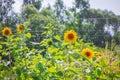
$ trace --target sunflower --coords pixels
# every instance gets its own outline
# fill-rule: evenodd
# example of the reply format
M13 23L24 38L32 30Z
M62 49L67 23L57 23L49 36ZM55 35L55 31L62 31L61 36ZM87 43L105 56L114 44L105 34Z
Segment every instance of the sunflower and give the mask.
M102 53L100 52L99 51L96 55L97 57L102 56Z
M64 32L64 40L71 43L76 41L77 37L77 35L75 31L71 30L69 32L68 30L65 34Z
M18 27L17 25L17 30L20 31L24 30L24 26L23 25L19 25Z
M2 34L3 36L7 36L11 34L12 34L11 29L7 27L6 27L2 30Z
M93 51L90 49L87 48L82 50L82 54L86 56L88 59L92 60L92 59L94 55Z

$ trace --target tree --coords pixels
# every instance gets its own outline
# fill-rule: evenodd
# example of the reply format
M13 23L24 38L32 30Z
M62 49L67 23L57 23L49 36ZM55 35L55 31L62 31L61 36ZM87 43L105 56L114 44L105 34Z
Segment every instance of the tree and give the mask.
M89 9L90 5L89 4L89 0L75 0L74 3L75 7L74 8L78 9L79 12L83 12Z
M30 4L32 4L35 8L39 10L41 8L42 4L42 2L41 4L42 0L23 0L23 6Z
M29 42L31 41L33 43L40 43L43 39L47 37L51 38L52 35L55 35L55 33L59 33L60 32L59 25L59 24L54 14L50 8L49 7L42 10L41 11L38 15L38 13L36 14L30 14L28 18L24 23L25 26L29 28L29 32L33 33L32 34L32 38L27 42L31 44L29 45L33 45ZM55 30L56 27L58 31L52 31ZM37 48L37 46L34 47ZM27 22L27 26L26 24ZM39 45L38 46L39 48Z
M74 3L74 7L73 8L74 14L73 12L74 15L77 19L78 25L77 23L78 27L80 27L82 26L83 19L81 19L86 17L84 16L88 14L87 13L90 7L89 0L75 0Z
M60 23L64 24L65 11L65 7L63 1L62 0L58 0L56 1L54 6L55 10L54 9L57 19L58 17L58 21L60 21Z
M32 14L38 14L38 10L31 4L27 5L22 8L22 14L21 14L23 18L23 21L28 19L28 17Z
M112 36L110 32L116 32L116 30L117 30L119 26L118 25L118 20L119 22L117 15L113 14L115 13L109 12L106 10L104 11L100 10L90 9L87 11L87 15L84 16L86 20L86 22L82 22L83 24L81 33L82 35L85 34L86 34L85 36L90 38L86 38L85 41L91 41L96 45L101 47L105 47L107 41L108 43L109 41L109 46L111 46ZM84 26L87 22L88 25L88 23L92 24L90 25L86 28L85 29L83 26ZM113 30L109 31L110 27L113 27ZM105 29L105 28L107 28L106 32ZM91 28L89 27L92 26ZM90 36L92 37L89 37Z
M118 16L113 13L113 12L105 10L103 11L104 10L99 10L91 9L89 4L89 0L76 0L74 1L74 5L70 10L70 12L68 12L70 15L70 18L73 18L71 19L73 20L67 23L67 27L72 26L74 26L71 28L76 29L77 32L78 30L78 33L85 42L92 42L96 45L102 47L104 47L106 43L106 42L110 42L109 43L111 46L112 36L109 31L105 31L105 28L108 27L108 30L112 25L113 29L113 30L111 31L116 32L118 28ZM71 17L71 14L72 15L74 16Z
M2 28L1 29L6 26L7 26L13 29L12 31L14 32L16 29L15 29L17 25L15 24L21 23L21 18L18 14L13 11L13 7L11 6L16 2L13 0L0 0L0 25Z
M12 12L12 5L14 4L14 0L0 0L0 23L5 22L3 23L7 23L5 24L9 23L8 18L9 16Z
M112 49L113 51L117 45L120 45L120 32L119 31L115 33L114 38L114 45Z

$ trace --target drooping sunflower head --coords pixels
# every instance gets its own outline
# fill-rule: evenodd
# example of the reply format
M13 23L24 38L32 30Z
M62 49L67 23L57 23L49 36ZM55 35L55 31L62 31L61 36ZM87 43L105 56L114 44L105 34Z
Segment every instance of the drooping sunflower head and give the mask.
M9 27L5 27L2 31L2 35L4 36L8 36L8 35L12 34L11 29Z
M77 33L75 31L71 30L69 32L68 30L65 34L64 32L64 40L71 43L76 41L77 37Z
M17 29L19 32L23 30L24 30L24 26L23 25L19 25L18 24Z
M103 53L99 52L95 55L98 57L102 56L102 54Z
M82 50L82 54L88 58L88 59L92 60L92 59L94 55L94 53L91 49L87 48Z

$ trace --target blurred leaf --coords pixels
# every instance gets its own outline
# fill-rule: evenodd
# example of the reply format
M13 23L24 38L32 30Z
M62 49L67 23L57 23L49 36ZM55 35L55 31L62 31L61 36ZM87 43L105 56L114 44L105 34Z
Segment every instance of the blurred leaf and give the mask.
M58 71L56 74L60 76L63 76L64 75L62 71Z
M0 45L0 49L2 49L2 45Z
M101 70L99 69L97 69L97 75L100 76L101 74Z
M55 38L55 39L59 41L61 40L60 36L58 35L57 35L53 37Z
M6 42L1 42L1 44L9 44Z
M56 71L55 67L50 67L49 69L48 67L48 72L52 72L50 73L55 72L56 72Z
M31 33L27 33L26 36L27 38L31 38Z
M39 80L39 77L35 74L37 73L33 73L32 76L33 80Z
M20 69L16 69L16 73L20 78L21 72L21 70Z
M13 40L18 41L20 40L20 38L16 38Z
M78 72L74 69L70 67L69 66L68 70L76 74L78 74Z
M44 72L45 70L42 64L43 63L39 63L36 67L39 71L40 69L40 72Z
M24 80L25 78L25 77L24 73L21 73L20 77Z

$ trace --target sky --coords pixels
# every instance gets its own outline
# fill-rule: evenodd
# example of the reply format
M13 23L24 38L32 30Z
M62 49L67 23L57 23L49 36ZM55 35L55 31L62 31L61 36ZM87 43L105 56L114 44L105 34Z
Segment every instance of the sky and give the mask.
M116 15L120 15L120 0L90 0L89 3L90 1L90 6L91 8L105 10L106 8L106 10L114 12ZM16 3L13 5L15 12L18 12L19 13L21 8L20 7L22 3L22 0L15 0ZM51 5L53 5L56 0L43 0L42 8L43 7L44 7L48 5L48 3ZM72 1L75 1L73 0L63 0L65 5L68 7L71 7L72 5Z
M108 9L106 10L111 11L118 15L120 15L120 0L90 0L90 4L91 8L99 9L103 10Z

